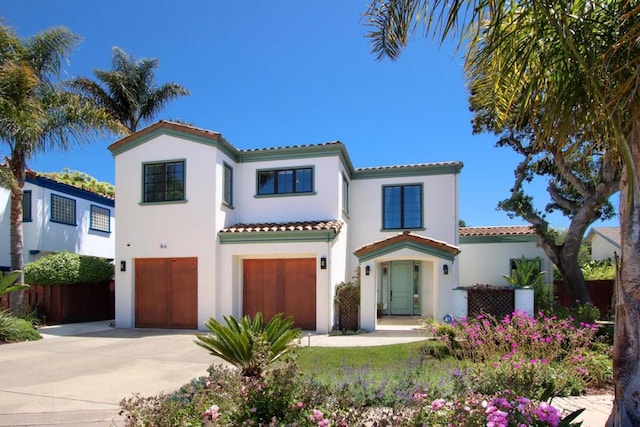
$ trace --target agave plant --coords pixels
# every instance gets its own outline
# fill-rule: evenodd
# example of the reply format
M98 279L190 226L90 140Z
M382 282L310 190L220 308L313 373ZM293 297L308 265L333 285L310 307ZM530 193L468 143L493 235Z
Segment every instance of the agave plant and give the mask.
M245 315L239 322L232 316L224 317L225 326L211 317L205 324L210 333L196 335L196 344L208 350L211 355L219 357L240 369L243 376L256 377L262 375L263 371L283 356L293 351L296 347L295 340L299 338L301 333L299 329L293 327L293 319L289 317L283 318L282 313L277 314L265 326L262 313L257 313L253 319Z

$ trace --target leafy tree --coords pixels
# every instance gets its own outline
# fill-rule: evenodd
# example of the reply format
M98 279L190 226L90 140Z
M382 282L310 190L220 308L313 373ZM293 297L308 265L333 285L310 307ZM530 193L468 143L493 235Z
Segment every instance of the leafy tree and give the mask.
M283 318L282 313L277 314L265 326L262 313L257 313L253 319L245 315L239 322L232 316L224 317L226 326L212 318L204 324L211 333L204 335L196 335L196 344L208 350L213 356L217 356L241 369L241 375L249 377L259 377L267 367L271 365L283 356L293 351L296 347L294 340L300 337L300 330L293 328L293 321L291 317Z
M409 34L422 22L428 32L443 36L460 35L460 43L466 50L465 67L469 76L479 70L487 77L482 89L493 98L496 123L501 127L516 117L520 123L536 124L537 144L551 152L560 153L569 157L586 141L621 158L623 167L620 183L620 210L622 255L617 291L614 349L615 401L608 425L625 426L640 425L640 260L640 98L639 94L640 46L640 3L623 0L605 2L550 0L507 1L503 0L404 0L390 1L374 0L369 10L374 52L381 56L397 57Z
M24 264L23 257L22 205L26 163L34 155L53 149L65 150L75 142L86 142L92 134L121 130L120 124L112 121L108 114L80 95L64 90L60 80L61 66L78 41L79 37L63 27L47 29L27 39L19 39L12 29L0 24L0 141L9 147L10 156L3 168L2 181L11 191L10 236L11 269L23 271ZM11 293L11 310L21 310L23 303L23 292Z
M86 173L65 168L62 172L39 173L39 175L79 188L111 198L115 198L115 187L111 184L107 182L101 182Z
M97 81L81 77L72 80L70 84L72 88L84 94L109 112L112 116L126 127L129 133L136 132L140 124L154 118L166 106L168 102L180 96L189 95L189 91L177 83L166 83L160 86L156 86L154 73L159 64L158 58L137 60L118 47L113 47L112 60L112 70L93 70Z
M515 180L510 197L498 203L498 208L506 211L511 218L518 216L532 224L538 236L538 243L553 262L572 295L572 301L581 304L591 301L579 264L580 248L586 229L598 219L609 219L615 215L615 210L608 199L619 189L621 170L619 159L609 150L605 150L590 141L578 141L584 132L579 123L575 125L577 135L573 137L574 148L572 152L559 151L551 148L538 131L539 117L523 124L515 113L506 124L499 126L494 118L496 113L493 107L493 98L482 86L487 84L488 74L474 69L470 103L475 115L473 122L475 133L491 132L500 136L497 146L508 146L524 158L514 170ZM524 185L537 177L548 181L548 192L552 201L541 210L535 207L533 197L525 193ZM561 240L546 219L546 214L559 210L571 221Z

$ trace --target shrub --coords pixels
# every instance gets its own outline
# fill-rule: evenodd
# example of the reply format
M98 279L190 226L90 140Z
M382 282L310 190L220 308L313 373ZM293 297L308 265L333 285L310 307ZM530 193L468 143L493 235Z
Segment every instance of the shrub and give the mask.
M19 280L21 272L20 270L15 270L7 273L0 272L0 296L16 291L24 290L29 288L29 285L15 283Z
M615 279L616 268L611 259L608 259L603 261L593 260L583 263L582 262L580 266L585 280L611 280Z
M42 338L39 332L34 328L30 322L16 317L5 311L0 311L0 342L14 342L38 340Z
M224 317L226 326L211 318L205 324L210 333L206 335L198 334L196 344L206 349L213 355L219 357L241 369L242 376L259 377L264 370L283 356L294 351L296 347L295 340L301 336L300 330L293 327L293 321L291 317L283 318L282 313L278 313L264 326L262 313L257 313L253 319L248 316L244 316L239 323L233 316Z
M32 263L27 264L25 268L25 281L29 283L41 285L53 285L83 283L97 283L112 279L114 276L114 265L106 259L66 252L62 252L45 256Z

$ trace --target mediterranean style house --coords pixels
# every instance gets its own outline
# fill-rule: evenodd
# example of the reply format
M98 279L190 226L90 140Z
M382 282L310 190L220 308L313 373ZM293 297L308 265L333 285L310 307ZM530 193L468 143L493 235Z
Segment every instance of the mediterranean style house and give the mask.
M458 197L460 161L366 168L354 168L344 144L335 142L313 145L244 150L234 147L218 133L165 120L115 142L109 147L115 159L115 175L118 203L116 246L116 326L122 328L143 327L201 329L210 317L220 320L225 316L263 313L267 318L279 312L293 316L298 328L328 333L336 322L334 298L337 284L351 279L359 268L361 284L360 324L363 329L375 330L378 311L386 315L417 315L441 319L451 311L453 289L458 285Z
M47 178L32 171L27 171L24 189L23 212L23 228L24 262L29 263L47 254L65 251L109 259L114 259L115 246L114 227L115 220L113 199ZM0 187L0 242L4 242L0 250L0 271L8 271L10 267L10 190Z

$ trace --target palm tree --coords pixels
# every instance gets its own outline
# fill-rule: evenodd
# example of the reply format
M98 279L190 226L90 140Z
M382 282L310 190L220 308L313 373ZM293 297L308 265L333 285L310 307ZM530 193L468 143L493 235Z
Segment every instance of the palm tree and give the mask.
M120 124L113 121L107 113L79 95L63 90L59 80L61 65L78 41L78 37L65 28L53 28L45 30L26 40L20 40L10 28L0 25L0 141L8 145L10 156L3 167L1 182L11 190L10 236L11 270L24 271L23 250L22 205L26 163L34 155L50 149L68 149L73 142L85 142L91 134L122 130ZM22 308L23 292L13 292L11 296L11 308L16 311Z
M112 71L94 70L97 81L82 77L71 80L71 87L87 96L100 106L109 111L111 115L126 127L130 133L136 132L141 122L152 120L168 102L180 96L189 95L189 91L177 83L166 83L161 86L156 86L154 72L159 63L157 59L144 59L138 60L117 47L113 47L112 62Z
M521 1L491 0L444 1L440 0L373 0L368 13L372 30L373 50L380 57L397 58L412 31L422 23L428 33L445 37L459 34L460 45L466 48L466 73L471 80L483 73L485 84L482 90L493 99L494 115L499 125L514 116L535 128L539 138L540 148L570 155L576 147L571 138L579 128L585 140L592 141L621 158L623 166L620 188L620 209L622 254L616 291L617 295L614 346L614 370L615 400L608 426L640 425L640 298L640 100L639 91L640 71L640 4L626 0L599 2L584 0L525 0Z

